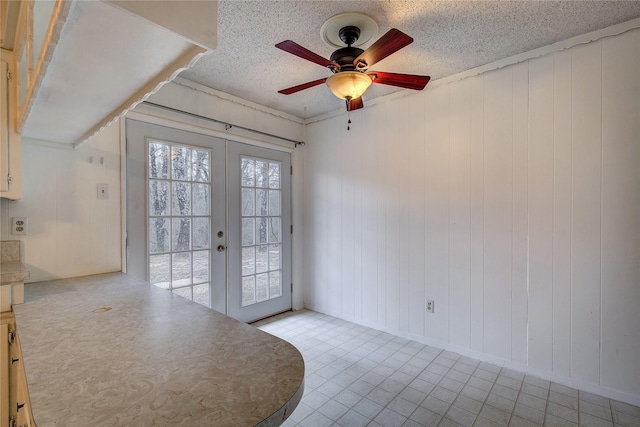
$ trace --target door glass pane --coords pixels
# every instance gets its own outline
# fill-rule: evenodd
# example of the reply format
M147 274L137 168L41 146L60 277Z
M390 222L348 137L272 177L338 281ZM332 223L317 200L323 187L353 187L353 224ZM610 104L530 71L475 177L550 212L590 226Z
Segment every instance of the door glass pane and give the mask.
M256 187L268 187L268 163L265 161L256 160L255 164L256 176Z
M171 261L170 254L166 254L164 255L156 255L150 256L150 279L151 283L165 289L170 289L171 273Z
M264 301L269 299L268 290L269 285L268 282L268 273L265 273L256 275L256 302Z
M268 245L261 245L256 247L255 246L256 254L256 272L258 273L265 272L269 270L268 257Z
M242 186L252 187L255 186L255 163L253 159L245 158L241 158L241 180Z
M270 224L269 225L269 243L277 243L281 241L280 218L278 217L270 217L269 220Z
M193 250L206 249L210 248L210 221L209 217L193 218Z
M152 254L170 252L170 244L171 240L170 235L170 222L168 218L157 218L149 218L149 253Z
M242 248L242 276L249 275L255 273L255 266L256 262L255 255L255 247L252 246L247 248Z
M182 182L173 182L172 189L172 215L177 216L184 216L191 215L191 184Z
M282 239L281 220L281 167L280 163L259 159L241 156L241 174L242 208L241 212L242 218L242 307L282 296L281 259L281 247L280 243Z
M191 252L172 253L172 287L185 286L191 284Z
M269 245L269 270L273 271L281 269L281 247L278 243L274 245Z
M269 188L275 189L279 189L280 187L280 164L276 163L269 163Z
M205 306L210 308L210 286L207 282L206 284L194 285L193 288L193 301L197 303Z
M280 271L271 271L269 274L269 288L270 298L278 297L282 295L282 286L281 282Z
M250 245L254 245L254 218L242 218L242 246Z
M148 225L149 275L151 283L211 308L211 215L211 150L153 141L148 144L148 202L149 210Z
M157 143L149 143L149 178L169 179L169 147L167 144Z
M210 198L210 184L193 184L193 215L198 216L207 216L209 215L211 203Z
M191 291L191 287L187 286L188 287L179 288L175 288L171 291L175 294L187 299L191 300L192 298Z
M268 221L267 217L256 218L256 244L263 244L267 243L268 233L267 227Z
M280 207L281 203L280 196L280 190L269 190L269 203L268 201L269 209L269 216L280 216Z
M208 282L210 279L209 271L210 273L210 251L194 251L192 257L193 255L193 283L199 283Z
M169 181L162 181L152 180L149 184L149 216L164 216L169 215L169 207L168 203L170 194L169 191Z
M191 222L190 218L178 218L172 218L172 233L173 251L186 251L191 249Z
M209 151L205 150L201 150L194 149L192 152L193 178L193 181L200 182L210 182L210 155Z
M191 149L184 147L175 146L171 148L172 179L177 180L191 180Z
M268 214L268 208L267 190L260 189L255 190L256 196L256 212L255 210L257 216L264 216Z
M242 188L242 201L241 216L254 216L255 208L254 210L255 204L255 190L250 188Z
M253 304L256 302L255 293L255 278L256 277L253 275L242 277L242 306L245 306Z

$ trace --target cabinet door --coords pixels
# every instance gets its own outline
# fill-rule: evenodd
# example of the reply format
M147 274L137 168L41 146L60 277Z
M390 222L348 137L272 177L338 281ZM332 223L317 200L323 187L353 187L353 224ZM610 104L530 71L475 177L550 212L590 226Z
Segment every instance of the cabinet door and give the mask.
M1 50L0 55L0 197L15 200L21 198L21 153L20 136L17 132L17 90L15 74L16 66L16 60L14 54Z
M10 126L9 98L10 94L9 87L9 63L3 58L0 63L0 83L1 87L0 94L0 176L0 192L5 192L9 191L9 184L7 179L9 172L9 144Z

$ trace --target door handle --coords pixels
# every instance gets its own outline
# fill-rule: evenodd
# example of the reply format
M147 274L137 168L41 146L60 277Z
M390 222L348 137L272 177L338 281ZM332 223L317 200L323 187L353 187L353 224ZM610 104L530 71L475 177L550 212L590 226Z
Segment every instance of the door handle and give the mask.
M218 245L217 247L217 251L220 252L224 252L226 250L226 246L224 245Z

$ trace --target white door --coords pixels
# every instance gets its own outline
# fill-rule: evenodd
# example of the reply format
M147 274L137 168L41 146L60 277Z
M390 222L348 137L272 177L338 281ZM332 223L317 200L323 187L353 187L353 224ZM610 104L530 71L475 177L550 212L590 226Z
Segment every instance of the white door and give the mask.
M228 262L229 292L228 315L246 322L291 309L291 172L290 154L237 143L228 145L228 211L229 237Z
M244 321L256 320L291 308L290 155L284 152L254 147L209 136L136 121L128 119L127 125L127 273L188 299ZM248 237L250 222L252 227L252 241Z

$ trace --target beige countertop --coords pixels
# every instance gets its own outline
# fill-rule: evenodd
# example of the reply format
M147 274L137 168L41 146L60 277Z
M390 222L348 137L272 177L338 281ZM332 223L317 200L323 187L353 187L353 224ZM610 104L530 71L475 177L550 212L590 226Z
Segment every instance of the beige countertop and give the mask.
M38 426L162 426L177 425L200 426L278 426L297 406L304 389L304 362L298 350L287 342L216 312L119 273L79 278L32 284L25 286L25 303L14 307L34 418Z
M19 261L12 261L8 262L0 262L0 284L20 282L23 282L29 279L30 274L25 265Z

